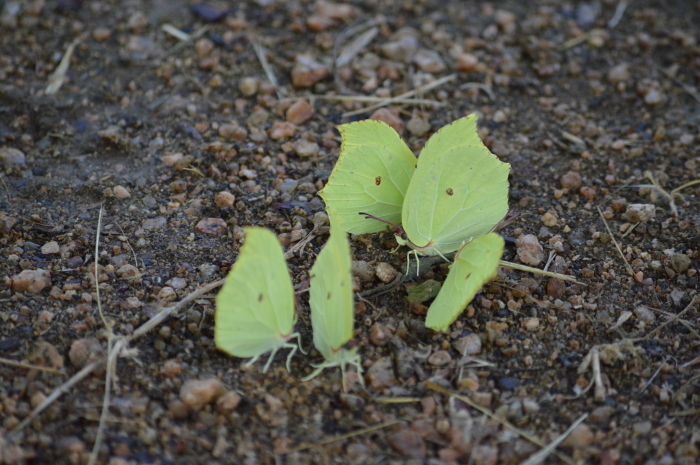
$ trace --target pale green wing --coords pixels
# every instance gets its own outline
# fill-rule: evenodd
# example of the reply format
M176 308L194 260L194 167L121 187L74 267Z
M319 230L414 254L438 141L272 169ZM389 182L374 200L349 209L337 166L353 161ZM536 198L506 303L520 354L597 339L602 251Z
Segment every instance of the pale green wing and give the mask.
M359 374L362 370L357 348L349 348L345 345L353 339L354 315L354 307L352 286L350 250L346 234L341 227L333 210L328 210L331 221L331 229L330 238L318 256L310 272L310 295L309 299L314 345L325 358L324 362L316 366L316 370L303 380L309 380L325 368L339 366L343 375L343 386L345 390L345 367L349 364L356 365Z
M294 291L281 246L273 233L265 228L250 227L245 229L245 242L234 265L216 298L215 329L215 343L220 350L237 357L258 357L270 351L274 352L284 347L297 347L287 342L294 336L293 327L295 321L294 304Z
M311 309L311 318L314 344L327 361L332 361L345 344L353 338L354 310L351 271L351 260L349 246L345 233L336 222L332 220L330 238L318 256L310 272L310 295L309 302Z
M495 276L504 248L504 239L496 233L490 233L472 241L461 248L457 254L446 279L437 296L429 308L426 319L426 326L437 331L445 330L459 315L473 298L482 286Z
M486 148L480 140L476 131L476 115L471 115L444 127L429 139L420 155L417 168L407 190L402 213L402 225L410 241L415 245L419 252L427 255L444 254L457 250L460 246L491 231L508 212L508 177L510 165L502 162Z
M342 138L341 153L325 188L319 193L324 200L328 208L336 211L342 227L346 232L357 234L377 232L385 229L386 225L379 221L365 218L358 213L363 212L398 225L401 221L401 213L405 192L408 187L416 165L416 158L399 136L389 125L380 121L365 120L338 126Z

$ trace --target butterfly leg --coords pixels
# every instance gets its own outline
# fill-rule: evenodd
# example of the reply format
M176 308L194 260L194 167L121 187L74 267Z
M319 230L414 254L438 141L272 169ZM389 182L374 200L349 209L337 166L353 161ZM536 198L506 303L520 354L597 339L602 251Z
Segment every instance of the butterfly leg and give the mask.
M287 358L286 365L288 372L291 372L291 360L294 355L299 347L301 347L298 345L290 344L286 344L285 347L288 347L292 349L289 354Z
M246 362L244 366L247 367L251 366L252 365L259 359L260 355L258 355L251 358L251 359Z
M270 355L263 369L263 373L266 373L270 366L276 353L278 350L278 348L276 348L272 350Z

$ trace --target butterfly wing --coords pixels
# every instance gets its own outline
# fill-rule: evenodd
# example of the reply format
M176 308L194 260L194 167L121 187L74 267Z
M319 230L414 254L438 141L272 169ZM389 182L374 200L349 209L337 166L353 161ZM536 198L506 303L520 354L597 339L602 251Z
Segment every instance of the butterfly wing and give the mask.
M338 357L344 345L353 338L354 314L354 307L352 291L351 265L350 250L346 235L338 223L336 217L332 216L330 238L318 256L311 270L310 291L309 303L311 308L311 320L313 328L313 338L315 347L322 353L327 362L332 362Z
M446 279L437 296L429 308L426 319L426 326L437 331L444 330L455 320L473 298L482 286L495 276L504 248L504 239L496 233L489 233L472 241L461 248L457 254Z
M364 212L395 224L400 224L402 207L405 194L416 166L416 158L399 136L389 125L380 121L365 120L338 126L342 137L342 142L340 155L326 186L320 193L328 208L336 211L338 220L346 232L357 234L377 232L385 229L386 225L378 221L362 217L358 212Z
M479 138L476 129L476 115L470 115L445 126L429 139L420 155L417 168L407 190L402 213L402 223L410 241L423 253L429 255L449 253L456 250L463 244L492 231L508 210L508 176L510 165L502 162L486 148Z
M287 345L292 333L295 320L293 287L280 244L272 232L263 228L251 227L245 229L245 242L234 265L216 298L215 331L215 342L217 347L228 354L238 357L257 357L267 352L276 350Z

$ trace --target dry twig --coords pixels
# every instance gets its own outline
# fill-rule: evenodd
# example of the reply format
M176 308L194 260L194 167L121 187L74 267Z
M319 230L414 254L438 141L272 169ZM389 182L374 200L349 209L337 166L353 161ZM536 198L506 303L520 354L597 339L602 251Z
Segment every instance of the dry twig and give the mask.
M517 427L508 421L492 413L492 412L478 404L468 397L451 392L429 380L424 383L427 388L448 396L453 397L463 402L487 416L495 420L531 442L541 447L547 447L546 443L532 434ZM554 451L553 453L561 460L570 465L575 463L571 458L558 452Z
M455 73L436 80L413 90L407 92L395 97L389 98L381 102L362 109L344 113L341 115L345 118L359 114L366 113L396 102L398 100L405 99L413 96L420 92L426 92L440 86L457 78L457 74Z
M603 215L602 209L598 206L596 207L599 214L603 221L607 231L617 250L619 254L622 258L625 265L630 276L634 276L634 272L631 266L628 262L622 250L614 236L609 226L607 221Z

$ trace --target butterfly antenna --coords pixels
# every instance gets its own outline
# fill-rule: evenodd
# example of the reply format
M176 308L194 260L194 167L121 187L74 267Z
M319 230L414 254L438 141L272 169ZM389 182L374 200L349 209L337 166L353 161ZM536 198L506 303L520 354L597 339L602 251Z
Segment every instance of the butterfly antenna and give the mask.
M521 216L520 213L515 212L514 210L510 210L504 218L493 228L492 232L499 230L503 228L511 223Z
M389 225L399 231L403 231L402 227L388 221L365 212L359 212L360 215L364 215L365 219L371 219L379 221Z

